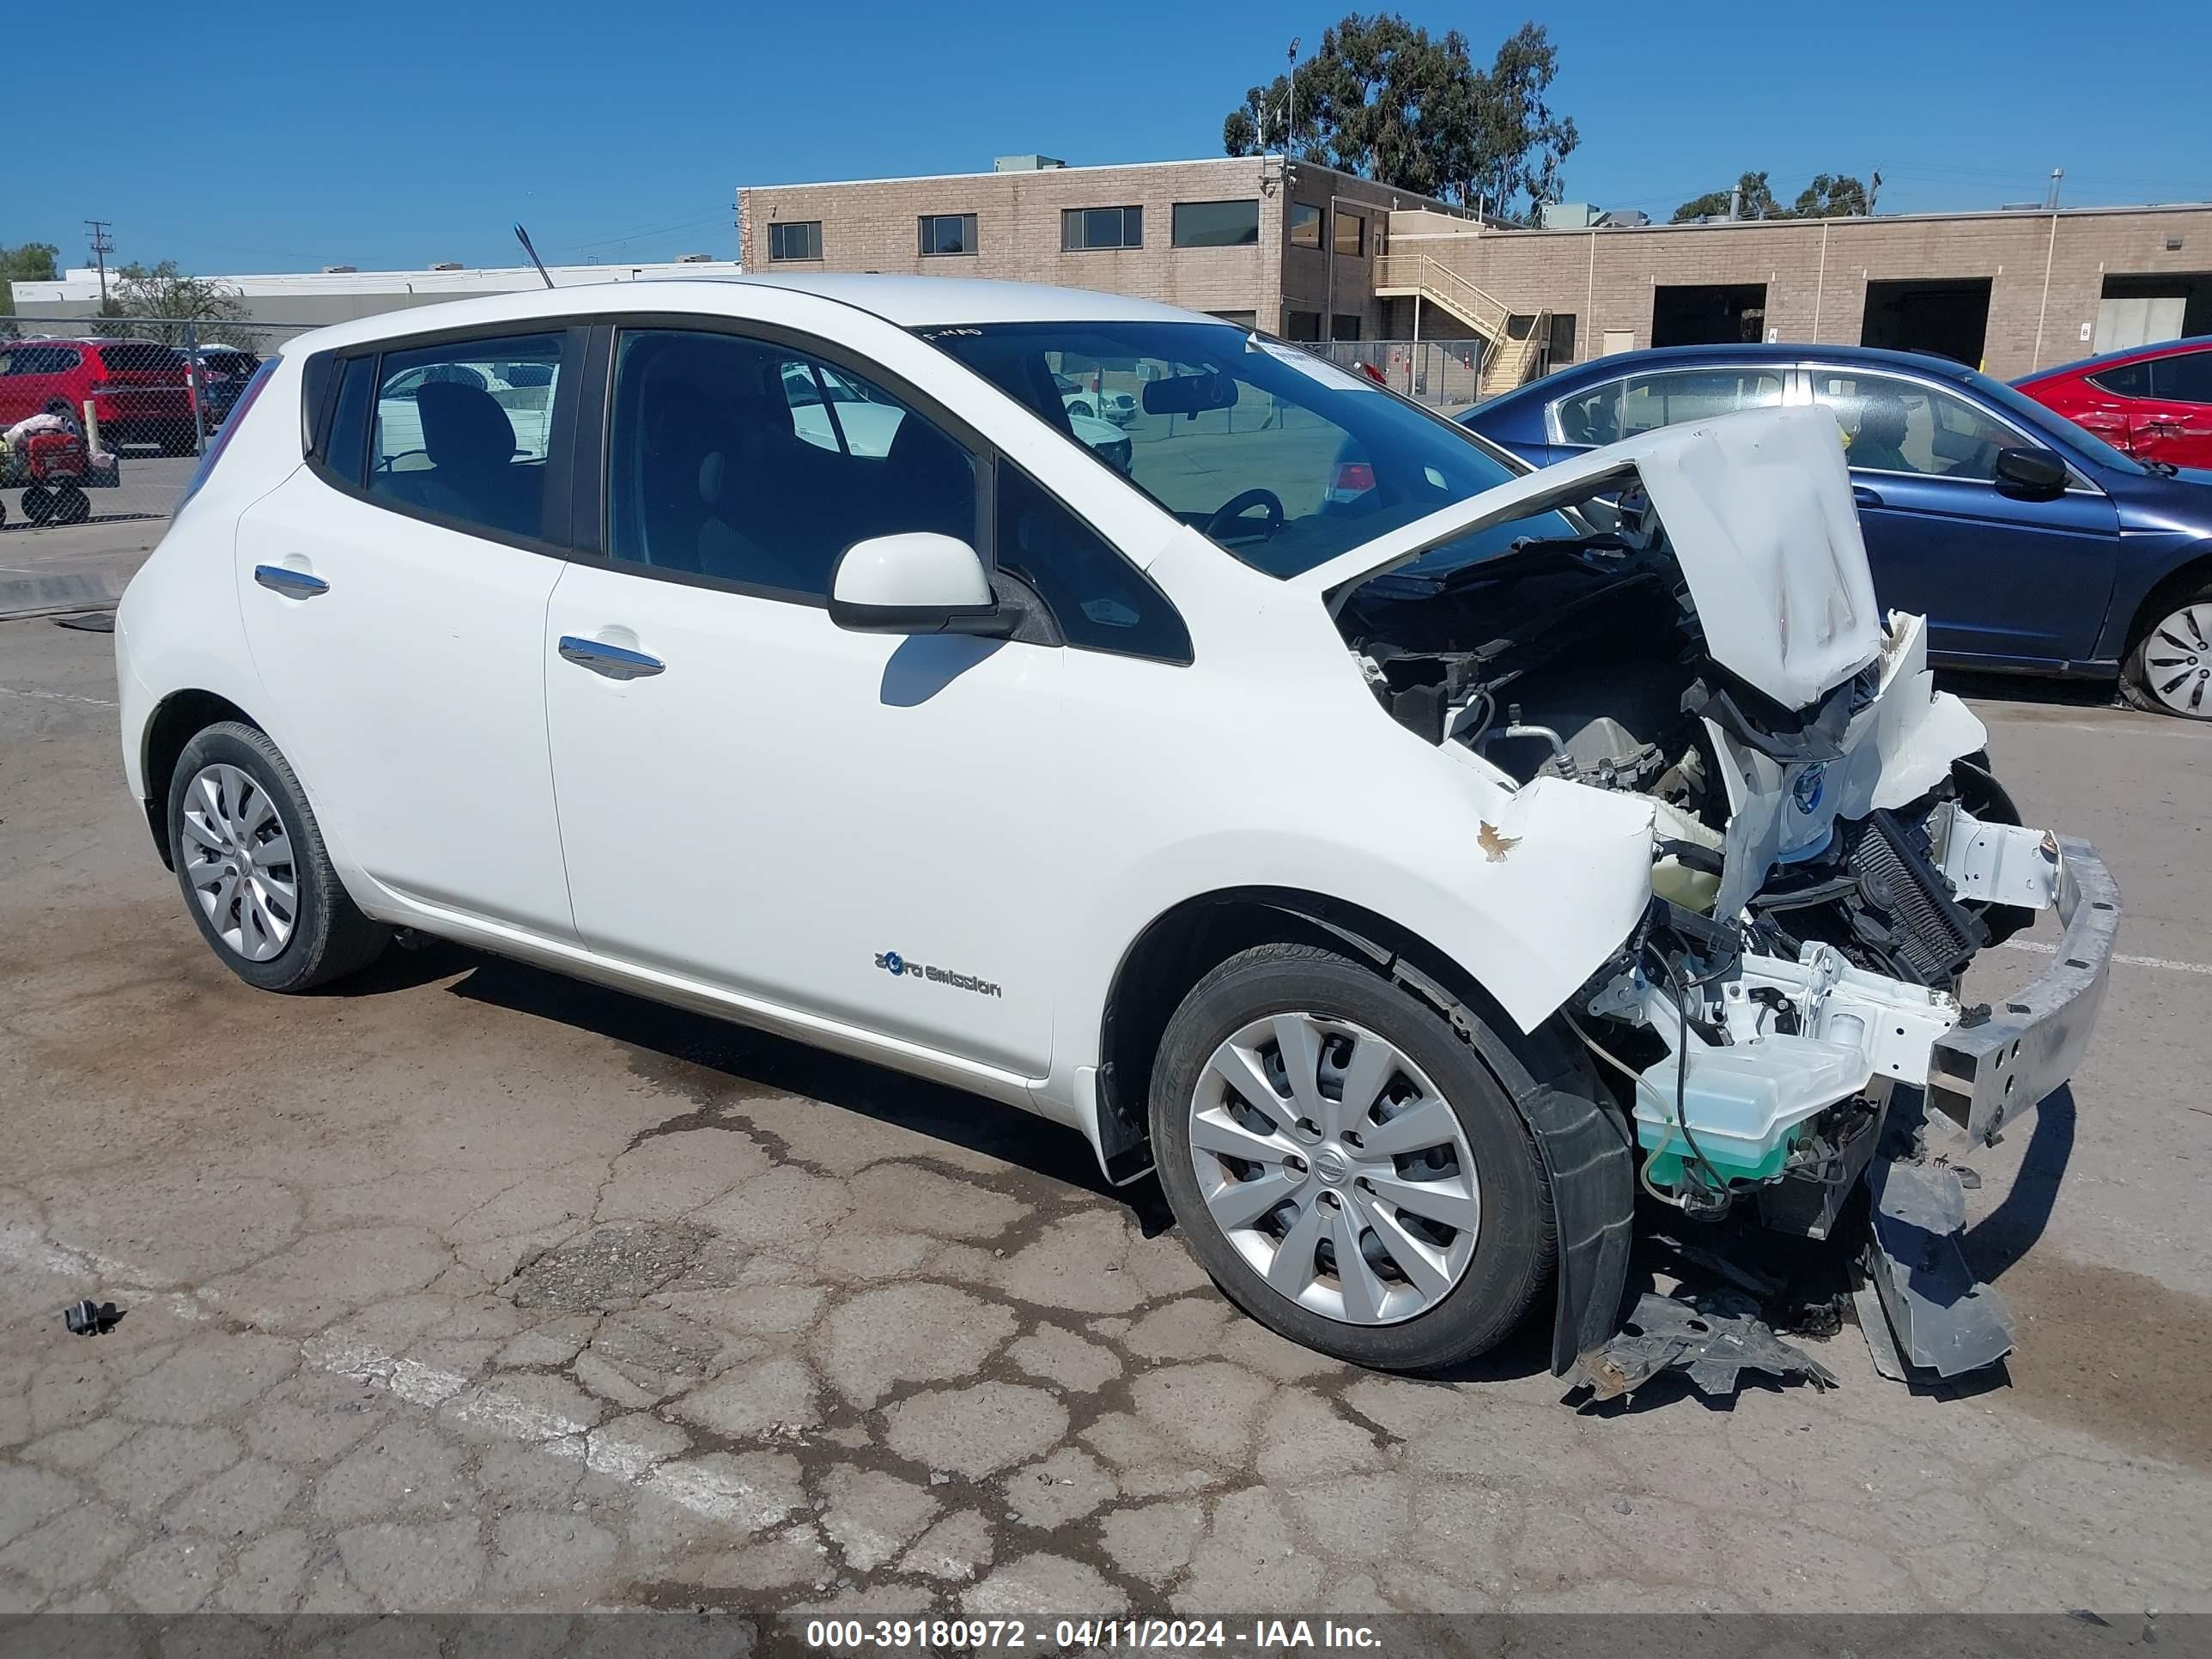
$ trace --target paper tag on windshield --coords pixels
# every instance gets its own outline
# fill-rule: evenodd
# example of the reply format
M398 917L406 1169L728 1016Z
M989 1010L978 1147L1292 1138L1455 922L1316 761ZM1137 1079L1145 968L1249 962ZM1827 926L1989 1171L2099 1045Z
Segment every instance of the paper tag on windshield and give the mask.
M1309 352L1264 338L1255 333L1248 337L1247 348L1261 351L1333 390L1370 392L1376 389L1373 382L1344 370Z

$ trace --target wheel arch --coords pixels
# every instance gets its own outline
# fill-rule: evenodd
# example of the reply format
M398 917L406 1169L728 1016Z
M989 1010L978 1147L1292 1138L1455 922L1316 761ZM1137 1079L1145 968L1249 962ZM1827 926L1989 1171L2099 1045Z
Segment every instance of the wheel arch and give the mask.
M2118 642L2118 656L2124 667L2153 622L2184 593L2212 586L2212 540L2192 545L2184 561L2153 583L2135 606L2127 621L2125 631Z
M168 833L167 803L175 767L183 750L196 734L211 726L232 720L264 731L263 724L232 701L212 691L194 688L171 692L156 705L148 720L140 739L140 754L146 794L143 805L158 852L166 868L174 869L174 853Z
M1134 938L1115 971L1101 1018L1096 1097L1096 1142L1109 1177L1125 1178L1150 1165L1147 1105L1152 1063L1167 1022L1193 986L1212 967L1255 944L1310 943L1346 951L1437 1010L1473 1048L1510 1096L1540 1150L1559 1229L1559 1260L1552 1360L1559 1376L1614 1332L1625 1288L1634 1206L1633 1151L1626 1123L1607 1098L1579 1043L1557 1018L1523 1033L1474 975L1415 930L1358 905L1306 890L1258 886L1223 889L1185 899L1155 918Z

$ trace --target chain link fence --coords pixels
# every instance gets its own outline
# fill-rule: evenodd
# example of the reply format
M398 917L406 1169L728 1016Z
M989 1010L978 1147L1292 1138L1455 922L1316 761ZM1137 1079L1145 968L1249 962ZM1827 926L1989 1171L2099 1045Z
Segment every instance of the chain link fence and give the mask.
M237 319L188 320L121 317L43 318L0 317L0 510L9 532L166 517L174 510L204 452L220 432L257 368L311 325Z
M1306 347L1339 367L1368 374L1396 391L1446 410L1468 407L1480 400L1480 384L1488 343L1480 338L1434 341L1386 340L1330 342Z

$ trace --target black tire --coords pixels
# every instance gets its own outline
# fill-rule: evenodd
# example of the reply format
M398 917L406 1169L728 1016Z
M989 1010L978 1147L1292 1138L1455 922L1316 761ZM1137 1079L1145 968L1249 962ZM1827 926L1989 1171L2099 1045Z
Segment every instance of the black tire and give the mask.
M27 523L35 526L42 526L52 520L55 514L55 492L49 487L40 483L24 488L21 497L22 513Z
M1155 1159L1162 1187L1197 1259L1231 1299L1264 1325L1317 1352L1378 1370L1425 1371L1460 1364L1496 1346L1520 1323L1551 1278L1556 1247L1551 1201L1538 1151L1510 1097L1474 1050L1433 1008L1364 964L1332 951L1304 945L1273 944L1249 949L1210 971L1187 995L1164 1033L1153 1072L1149 1112ZM1458 1284L1429 1310L1395 1325L1354 1325L1328 1318L1274 1291L1223 1233L1209 1214L1192 1164L1189 1106L1205 1068L1220 1043L1256 1018L1299 1010L1362 1025L1395 1045L1436 1084L1468 1136L1483 1204L1474 1253Z
M382 953L392 929L364 915L348 896L332 867L318 823L293 770L276 745L260 730L240 722L226 722L205 728L185 745L172 775L167 807L170 843L188 914L217 957L240 978L258 988L286 994L307 991L364 968ZM184 812L190 783L206 766L224 763L240 769L266 794L290 843L297 902L291 935L278 953L264 961L252 961L222 940L204 908L187 868Z
M2176 718L2212 720L2212 672L2200 675L2197 708L2179 710L2162 701L2153 688L2154 666L2149 660L2154 646L2160 645L2158 623L2187 607L2212 605L2212 582L2203 582L2193 587L2157 596L2145 607L2146 622L2123 665L2119 687L2123 700L2134 708ZM2201 668L2212 671L2212 653L2206 653ZM2175 671L2171 665L2163 672L2170 678Z
M72 484L62 487L57 493L54 513L55 521L64 525L82 524L91 516L91 500L85 489Z
M155 440L162 456L176 458L194 454L198 448L198 435L195 428L188 423L180 427L173 426L165 427L157 433Z

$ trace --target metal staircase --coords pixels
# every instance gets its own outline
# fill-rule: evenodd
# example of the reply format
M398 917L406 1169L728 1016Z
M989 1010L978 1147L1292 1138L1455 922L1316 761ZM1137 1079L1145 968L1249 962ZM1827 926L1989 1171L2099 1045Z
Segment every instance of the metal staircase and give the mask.
M1415 297L1437 306L1479 334L1487 343L1478 386L1480 396L1492 397L1522 384L1537 368L1548 347L1550 313L1519 313L1426 254L1384 254L1376 262L1375 292L1378 297Z

